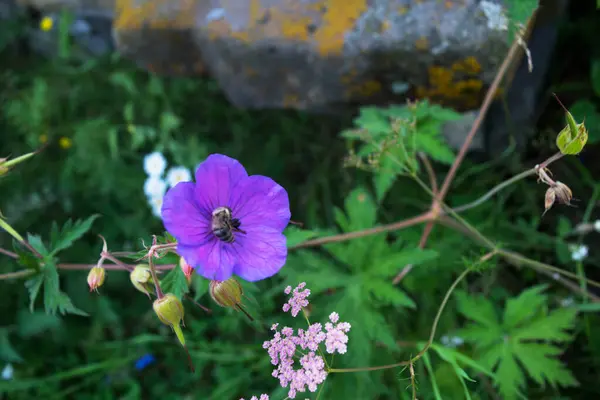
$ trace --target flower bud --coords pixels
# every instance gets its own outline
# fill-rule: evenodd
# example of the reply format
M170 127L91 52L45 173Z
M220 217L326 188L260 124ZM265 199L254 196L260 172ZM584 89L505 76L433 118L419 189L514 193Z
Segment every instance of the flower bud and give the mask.
M170 325L174 330L182 346L185 346L185 340L183 334L179 325L182 321L184 316L184 309L180 300L173 294L167 293L162 298L154 300L153 308L160 321L167 325Z
M180 257L179 265L183 272L187 280L189 286L190 282L191 284L192 274L194 270L194 269L187 263L183 257Z
M233 278L230 278L225 281L210 281L209 286L209 292L211 297L216 303L222 307L229 307L236 308L241 302L243 291L239 282Z
M0 158L0 176L1 176L8 172L10 168L24 161L25 161L37 153L35 152L31 152L13 159L4 158Z
M90 292L95 291L97 292L99 287L102 286L105 280L105 270L103 267L95 266L90 270L87 278L87 282L90 288Z
M562 104L556 95L555 96L565 111L567 124L566 127L561 130L558 135L556 141L557 146L562 154L567 155L574 155L580 153L583 149L588 139L588 132L585 127L584 123L578 124L577 123L572 115Z
M570 188L562 182L556 181L554 188L558 201L562 204L571 205L572 196L572 192Z
M150 294L153 290L153 282L152 277L149 266L145 264L138 264L130 274L130 279L134 287L139 291L145 294L150 298Z
M243 292L242 287L238 281L233 278L230 278L225 281L210 281L209 286L209 292L211 297L216 303L222 307L231 307L244 313L250 321L254 320L250 314L244 309L241 303Z
M547 189L545 196L545 202L544 207L545 205L545 211L543 212L542 216L551 208L554 203L556 199L556 193L553 187L551 187Z

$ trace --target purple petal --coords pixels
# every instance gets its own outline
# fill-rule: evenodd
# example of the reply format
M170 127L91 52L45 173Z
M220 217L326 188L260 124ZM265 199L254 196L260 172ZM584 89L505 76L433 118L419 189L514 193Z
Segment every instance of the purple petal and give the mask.
M169 233L176 238L179 243L186 245L198 245L203 243L210 239L212 234L210 224L210 213L208 215L199 208L195 200L195 185L190 182L181 182L169 190L164 197L161 211L164 226Z
M234 255L230 252L224 251L224 247L232 244L225 243L213 237L210 241L200 246L193 246L177 245L177 252L195 269L197 273L207 279L221 281L226 280L232 276L236 260Z
M286 237L282 234L280 230L268 227L256 228L252 227L248 227L246 235L238 233L235 237L235 242L229 246L224 246L225 251L234 254L237 261L233 273L248 281L258 281L273 276L282 268L286 261L287 255Z
M211 211L220 206L227 206L234 186L241 180L248 176L246 171L239 161L221 154L212 154L205 159L198 167L195 174L196 182L196 200L203 209L207 209Z
M255 175L242 180L234 189L230 203L232 210L233 216L241 221L241 229L245 230L250 227L269 227L281 232L288 225L291 216L288 195L285 189L270 178L263 176Z

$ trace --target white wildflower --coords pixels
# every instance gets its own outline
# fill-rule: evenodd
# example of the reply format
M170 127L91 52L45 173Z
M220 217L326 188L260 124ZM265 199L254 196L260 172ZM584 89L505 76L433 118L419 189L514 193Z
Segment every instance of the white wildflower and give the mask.
M158 177L162 175L166 167L167 163L165 158L163 154L159 152L154 152L145 156L144 161L144 169L147 174L152 177Z
M167 183L162 179L158 177L151 176L147 178L144 184L144 193L149 197L157 197L162 198L166 191L167 187Z
M149 204L152 210L153 215L159 218L161 218L162 214L161 212L163 201L163 197L161 196L159 197L155 196L149 198Z
M174 167L170 168L166 175L166 180L171 188L176 185L180 182L188 182L192 180L191 172L186 168L182 166L177 166L179 167Z
M594 220L593 227L596 232L600 232L600 220L596 220L595 222Z
M571 249L571 256L572 260L577 261L581 261L587 257L588 253L588 247L584 245L579 245L581 246L572 246Z
M563 299L561 299L560 304L563 307L569 307L573 305L574 304L574 300L573 297L567 297Z
M7 363L2 371L2 379L5 380L11 380L13 377L14 369L12 365L13 364Z

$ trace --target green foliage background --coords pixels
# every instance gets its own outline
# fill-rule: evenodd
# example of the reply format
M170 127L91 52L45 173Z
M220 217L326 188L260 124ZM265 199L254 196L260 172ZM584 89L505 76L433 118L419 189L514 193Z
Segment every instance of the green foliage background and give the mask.
M184 354L169 328L159 323L147 297L133 289L126 272L110 271L99 295L88 292L85 271L60 271L59 263L96 263L102 245L98 233L105 237L111 251L140 250L142 241L162 232L161 221L153 216L143 193L143 156L155 150L163 152L171 164L193 168L210 153L223 153L240 160L251 173L271 176L289 191L293 217L305 226L287 230L290 247L311 238L364 229L410 217L427 210L431 198L393 162L410 163L417 151L428 153L441 177L455 157L440 135L441 123L459 117L453 112L424 102L416 106L365 107L356 115L328 117L281 111L252 112L233 109L210 80L155 77L114 56L78 64L69 58L45 60L15 52L8 39L1 42L0 101L1 156L24 154L47 143L47 149L0 180L0 211L19 232L31 232L29 240L44 257L45 267L30 279L1 281L0 361L14 364L14 379L0 382L1 399L57 398L100 399L108 398L233 399L267 393L274 399L285 399L286 392L271 375L272 366L261 344L271 336L267 327L275 322L301 329L306 324L281 312L284 287L305 281L311 290L311 321L324 321L333 310L352 325L348 353L335 359L335 368L376 366L406 360L422 349L443 296L455 277L483 254L481 248L458 232L436 226L425 251L416 249L423 226L310 249L291 250L286 266L277 277L255 284L243 283L249 311L258 321L253 323L232 310L217 307L207 295L207 282L195 275L189 290L178 268L166 276L162 284L176 293L185 292L214 311L210 315L186 301L185 335L197 371L191 374ZM415 368L418 399L537 399L596 398L600 343L598 308L534 272L491 261L461 284L442 316L433 347ZM544 191L531 180L519 182L480 207L464 215L476 228L502 245L585 277L597 278L598 255L590 244L590 256L582 262L571 261L569 246L589 239L574 234L575 225L593 221L600 188L592 165L573 156L553 168L582 201L579 208L555 208L541 220ZM456 206L475 199L498 183L555 152L553 147L538 148L532 158L507 150L501 158L486 162L465 161L447 201ZM324 399L411 399L410 376L407 368L329 376L320 395ZM591 138L586 154L597 151L593 144L600 129L592 126L597 99L591 95L571 108L579 122L585 115ZM414 117L416 134L405 150L392 146L393 120ZM20 264L0 255L0 274L37 266L22 253ZM408 263L416 267L398 286L392 285L392 278ZM157 361L140 372L134 364L144 354L153 354ZM596 58L591 59L591 76L594 91L599 80ZM0 247L13 248L8 235L0 235ZM460 344L450 345L443 338L461 338ZM6 27L4 38L19 34ZM377 160L376 169L365 160Z

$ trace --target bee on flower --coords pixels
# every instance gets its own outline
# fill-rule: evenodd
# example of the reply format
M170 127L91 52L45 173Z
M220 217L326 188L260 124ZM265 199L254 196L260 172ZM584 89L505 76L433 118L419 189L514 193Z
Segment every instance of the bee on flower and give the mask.
M287 256L286 238L283 233L291 218L288 195L285 189L270 178L257 175L249 176L239 161L220 154L211 154L198 168L195 174L196 182L180 182L166 192L162 209L162 217L165 228L178 242L177 253L202 276L209 280L225 281L235 274L248 281L258 281L274 275L284 266Z

